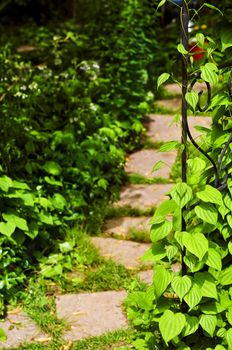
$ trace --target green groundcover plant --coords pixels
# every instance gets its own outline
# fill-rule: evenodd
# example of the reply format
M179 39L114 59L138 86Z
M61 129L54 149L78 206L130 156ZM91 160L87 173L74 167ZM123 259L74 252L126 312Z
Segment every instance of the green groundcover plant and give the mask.
M169 193L169 198L156 210L152 220L151 234L152 246L145 255L144 259L154 262L154 275L152 285L145 291L135 291L129 295L127 302L128 308L128 315L137 331L137 337L133 344L135 349L140 350L150 349L207 350L219 350L232 349L232 247L231 239L232 225L232 163L231 152L232 148L231 99L230 72L232 67L220 66L221 58L226 58L232 46L231 36L227 32L227 28L218 33L219 37L212 38L201 33L197 34L197 45L205 51L205 57L197 65L193 63L190 52L186 51L182 44L178 44L178 49L188 66L189 83L193 82L193 77L197 75L201 81L211 84L217 91L214 95L206 112L212 115L212 128L203 128L204 134L201 139L201 147L211 158L217 167L202 153L188 145L188 163L187 183L182 182L175 184ZM197 112L200 97L193 89L184 96L192 112ZM169 74L163 73L158 80L158 86L169 78ZM165 148L170 149L175 143L168 143ZM183 232L182 215L186 226ZM212 10L213 6L209 4L204 4Z
M82 21L61 19L63 7L56 19L53 13L53 22L46 22L46 16L42 13L38 14L43 24L37 22L37 12L24 23L26 16L18 17L14 26L15 9L28 13L33 10L31 1L3 1L0 7L1 26L0 51L0 100L1 132L0 155L1 162L0 175L0 200L1 204L0 225L0 313L4 314L4 303L8 303L17 296L17 291L26 285L29 273L41 266L48 268L39 270L44 277L53 278L63 274L63 270L60 261L51 265L52 257L71 254L72 248L66 241L68 227L76 225L96 233L103 219L106 206L108 202L117 198L120 186L124 179L125 152L139 144L140 136L143 131L142 118L149 110L154 96L149 90L148 70L154 65L155 29L155 19L153 15L153 9L149 1L118 1L112 4L107 1L95 2L83 2L82 7L83 14ZM41 10L47 2L37 0ZM49 5L47 9L56 13L54 7Z

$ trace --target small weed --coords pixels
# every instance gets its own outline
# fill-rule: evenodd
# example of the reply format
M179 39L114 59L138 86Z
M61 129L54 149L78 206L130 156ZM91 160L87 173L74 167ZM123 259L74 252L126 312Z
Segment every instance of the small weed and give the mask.
M155 211L156 207L153 207L141 209L137 208L133 208L129 206L125 206L121 207L108 207L106 211L106 215L105 218L106 219L117 217L124 217L129 216L133 217L148 216L153 216L153 215Z
M148 178L142 175L137 173L135 173L128 175L127 180L127 182L130 184L167 184L171 182L169 181L171 180L160 177Z
M123 266L118 264L111 260L102 259L102 261L96 268L88 269L84 271L82 279L75 278L75 273L74 271L71 278L67 275L68 276L59 283L61 287L63 292L75 293L80 292L94 292L110 290L118 290L127 289L136 277L133 271L128 270Z
M112 349L117 350L126 350L130 348L126 345L130 342L132 334L132 333L130 329L126 329L128 330L120 330L113 332L108 333L99 337L92 337L88 339L77 342L73 347L72 350L108 350Z
M150 235L150 234L149 230L141 230L133 228L132 227L129 231L128 236L127 236L129 240L135 241L138 242L142 242L147 243L151 242Z

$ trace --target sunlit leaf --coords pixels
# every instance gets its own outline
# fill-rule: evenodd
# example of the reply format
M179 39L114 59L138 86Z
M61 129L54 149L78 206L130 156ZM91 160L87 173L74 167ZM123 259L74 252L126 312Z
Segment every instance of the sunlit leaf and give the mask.
M160 319L159 326L160 331L163 338L166 343L166 344L172 339L179 335L183 329L185 325L186 320L184 314L178 313L176 313L176 314L169 310L166 310Z

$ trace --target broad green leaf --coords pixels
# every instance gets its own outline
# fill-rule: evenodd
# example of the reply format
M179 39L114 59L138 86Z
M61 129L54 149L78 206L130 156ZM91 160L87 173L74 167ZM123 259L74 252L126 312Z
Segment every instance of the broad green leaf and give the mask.
M215 282L214 278L207 272L199 272L195 274L194 279L194 283L200 288L202 296L205 297L216 299L218 298L216 285Z
M24 231L28 231L27 221L24 219L14 214L11 214L3 213L2 216L4 219L6 221L13 224L20 229Z
M51 207L53 207L51 200L48 199L44 197L39 197L37 200L37 201L41 206L42 207L46 209L46 210Z
M220 278L219 280L221 285L225 286L226 285L231 285L232 283L232 265L227 268L221 271Z
M224 338L226 333L226 329L224 328L219 328L216 334L216 336L223 338Z
M37 222L35 221L31 221L28 225L29 230L24 232L26 233L25 234L31 238L34 239L36 238L39 232L39 228Z
M189 305L190 309L190 310L194 308L197 304L198 305L202 298L202 295L201 290L198 285L194 284L191 288L190 290L184 298L185 302Z
M169 260L170 261L177 255L179 251L177 247L173 245L170 245L166 247L166 253L167 257Z
M162 239L168 235L172 230L172 222L168 221L165 219L163 219L163 222L158 224L153 224L151 228L151 238L152 242L156 242Z
M184 315L180 313L176 313L176 314L169 310L166 310L160 319L159 326L160 331L163 338L166 344L171 340L180 334L184 327L186 322L185 316Z
M149 248L146 252L140 259L140 261L153 261L151 262L159 261L165 257L166 255L166 251L163 244L157 242L153 244L151 248Z
M5 332L1 327L0 330L0 342L6 342L7 340L7 336Z
M232 210L232 199L230 194L228 193L225 194L223 199L226 206L231 212Z
M65 198L60 194L59 193L55 193L53 196L52 201L52 205L53 203L54 208L61 210L62 210L67 206L67 202Z
M232 256L232 242L229 242L228 245L229 252Z
M13 182L11 178L5 175L3 176L1 176L0 179L0 189L5 192L8 192L9 188L12 187L13 187Z
M189 166L190 171L194 173L203 171L204 170L206 166L206 162L200 158L199 157L195 157L195 158L187 160L188 168Z
M157 10L166 3L167 0L161 0L158 5L157 8Z
M49 183L50 185L57 186L61 186L62 188L63 184L61 181L56 180L52 177L45 176L44 178L45 182Z
M30 190L30 188L26 183L14 180L13 181L13 188L18 189Z
M216 11L218 11L223 17L223 13L224 12L220 11L220 9L213 5L208 3L204 3L203 6L205 6Z
M172 213L176 210L177 206L177 205L175 201L171 199L165 201L156 209L154 217L159 216L167 216L167 215ZM151 222L152 224L152 220L151 218Z
M200 233L192 234L191 234L187 232L183 235L183 243L187 250L193 254L201 260L204 256L208 250L208 241L204 235Z
M164 166L164 162L160 160L161 161L156 162L152 169L152 172L155 172L159 170Z
M178 52L182 54L183 55L189 54L188 53L188 52L184 47L182 43L179 43L177 46L177 48Z
M185 98L187 102L193 110L195 110L199 99L198 93L194 92L196 91L190 91L192 92L187 92L185 96Z
M222 51L223 53L227 48L232 47L232 43L231 30L229 29L222 29L221 35Z
M202 219L203 221L216 226L217 224L218 216L218 212L214 205L209 203L201 203L195 207L195 212L198 218Z
M216 65L212 63L206 63L206 64L200 67L201 71L201 78L205 81L210 83L214 85L218 84L218 77L217 73L218 69Z
M232 227L232 215L231 214L227 214L226 218L228 223L230 227L231 229Z
M222 200L222 196L220 191L219 191L213 187L209 185L206 185L204 190L196 193L196 196L200 199L205 202L214 203L220 205L224 204L223 203Z
M163 84L169 79L170 75L169 73L165 73L161 74L158 78L157 83L157 89L159 89L159 87Z
M186 318L186 324L183 331L183 337L185 337L191 334L194 334L197 330L199 326L199 321L198 317L190 316L186 314L185 316Z
M213 337L216 328L217 322L217 317L213 315L202 315L200 316L200 320L199 322L202 328L212 337Z
M59 248L62 253L66 253L71 251L73 248L71 244L69 244L71 243L67 241L59 244Z
M192 199L192 189L185 183L177 183L172 189L170 193L174 201L182 208Z
M171 285L175 293L177 294L181 301L182 301L183 297L187 294L190 289L192 285L192 283L191 279L187 276L178 276L173 278Z
M20 195L20 197L23 201L26 206L29 206L33 207L34 205L34 198L32 194L30 193L24 193Z
M6 236L9 237L13 234L16 228L15 224L11 222L6 222L8 223L2 222L0 222L0 233L1 233Z
M203 48L205 43L205 38L204 34L200 33L197 33L196 36L197 43L199 47Z
M219 212L223 219L225 218L225 217L230 211L225 205L221 205L218 209Z
M183 236L184 236L186 232L177 231L175 234L175 238L178 243L181 247L183 250L184 246L183 241Z
M230 307L227 312L226 315L227 319L232 327L232 307Z
M59 164L53 161L49 161L47 162L43 165L43 169L48 173L54 176L57 176L61 174L61 170L62 170Z
M222 267L222 259L220 254L217 250L213 248L209 248L208 251L208 256L206 262L207 265L216 269L217 270L221 271Z
M42 213L38 213L38 216L41 222L42 222L49 225L53 225L53 218L50 214L41 212Z
M61 276L63 272L63 268L61 264L58 264L54 266L52 265L46 265L42 267L40 273L41 273L43 277L47 278L51 278L57 276Z
M231 328L227 330L226 335L225 337L228 345L228 350L232 350L232 328Z
M165 143L160 147L159 151L162 152L166 152L176 149L178 146L179 148L179 142L177 141L170 141Z
M157 266L155 269L153 280L153 284L156 297L157 298L159 298L165 291L172 280L172 273L171 273L163 267L161 266Z

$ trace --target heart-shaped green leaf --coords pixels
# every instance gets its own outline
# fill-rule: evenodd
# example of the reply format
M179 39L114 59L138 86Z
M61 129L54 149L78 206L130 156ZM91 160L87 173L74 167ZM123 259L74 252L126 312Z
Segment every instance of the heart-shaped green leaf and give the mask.
M187 294L190 289L192 285L192 283L191 279L187 276L178 276L173 278L171 285L174 291L178 296L180 299L181 301L186 294Z
M176 314L169 310L166 310L160 319L159 326L160 331L163 338L166 344L172 339L179 335L184 327L186 322L185 316L184 315L180 313L176 313Z

